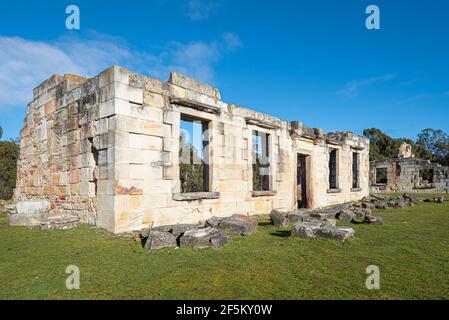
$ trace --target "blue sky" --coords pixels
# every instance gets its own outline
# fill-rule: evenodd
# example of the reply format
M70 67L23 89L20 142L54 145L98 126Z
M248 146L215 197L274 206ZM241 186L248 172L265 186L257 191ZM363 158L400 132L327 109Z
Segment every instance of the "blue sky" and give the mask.
M143 1L0 1L0 124L5 130L4 138L17 137L23 121L26 103L31 100L31 89L53 73L73 72L92 76L113 64L122 65L132 70L166 80L171 69L211 83L220 89L224 101L253 108L289 120L299 120L311 126L331 130L349 130L360 134L364 128L377 127L395 137L416 138L417 133L426 127L439 128L449 133L449 1L442 0L412 1L323 1L249 0L245 1L167 0ZM81 12L81 30L65 30L65 9L68 4L77 4ZM381 30L365 29L365 8L370 4L378 5L381 12Z

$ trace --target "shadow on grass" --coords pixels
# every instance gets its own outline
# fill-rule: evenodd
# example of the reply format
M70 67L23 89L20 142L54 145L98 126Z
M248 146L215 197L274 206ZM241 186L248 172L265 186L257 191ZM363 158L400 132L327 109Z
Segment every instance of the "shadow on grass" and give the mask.
M261 221L263 222L258 222L258 226L273 226L273 224L269 221Z
M278 231L270 233L270 235L271 235L284 238L289 237L291 235L291 231L287 230L278 230Z

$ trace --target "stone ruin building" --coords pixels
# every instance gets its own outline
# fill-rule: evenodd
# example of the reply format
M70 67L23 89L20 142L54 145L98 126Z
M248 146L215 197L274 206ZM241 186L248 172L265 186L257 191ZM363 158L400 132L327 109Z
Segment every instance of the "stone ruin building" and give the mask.
M413 155L411 146L404 142L400 147L398 156L393 159L373 161L370 164L370 189L372 193L381 192L426 192L433 193L438 192L445 193L449 193L449 168L436 163L432 163L428 160L422 160L418 159Z
M28 105L20 142L20 154L15 195L16 211L8 215L9 224L46 227L68 227L82 223L92 224L116 233L138 230L150 226L203 222L211 216L223 217L238 213L247 215L268 214L274 209L290 211L300 207L313 209L360 199L369 194L369 140L348 132L325 133L320 129L309 128L299 121L290 122L240 106L222 101L218 90L209 85L173 72L167 83L131 72L121 67L114 66L90 79L74 75L54 75L34 89L34 98Z

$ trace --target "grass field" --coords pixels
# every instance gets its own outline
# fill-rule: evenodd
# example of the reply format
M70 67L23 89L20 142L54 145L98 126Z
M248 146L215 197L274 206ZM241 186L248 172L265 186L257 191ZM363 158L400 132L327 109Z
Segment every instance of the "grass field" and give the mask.
M168 249L149 253L143 250L138 243L129 238L113 236L102 230L87 226L83 226L70 230L43 231L7 226L6 214L0 214L0 299L449 299L449 200L442 204L423 203L413 207L376 211L384 220L384 225L351 225L356 231L355 237L347 243L318 240L308 240L288 237L289 231L271 226L267 217L261 217L257 233L247 237L233 237L232 243L219 250ZM67 265L77 265L80 269L82 287L78 290L69 290L65 288L66 270ZM365 286L366 275L365 270L368 265L376 265L380 267L381 279L379 290L368 290Z

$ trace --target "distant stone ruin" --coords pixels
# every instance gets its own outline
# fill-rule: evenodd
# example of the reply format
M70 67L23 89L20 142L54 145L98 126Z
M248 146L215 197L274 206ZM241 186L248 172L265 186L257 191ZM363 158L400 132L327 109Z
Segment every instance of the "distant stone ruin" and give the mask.
M399 152L397 157L393 159L372 161L370 164L370 192L436 192L449 193L449 167L434 163L427 160L422 160L418 159L413 155L411 146L404 142L400 147Z

